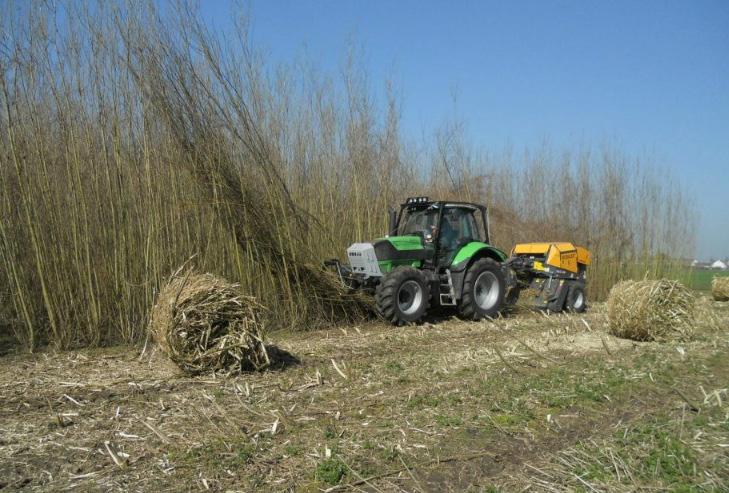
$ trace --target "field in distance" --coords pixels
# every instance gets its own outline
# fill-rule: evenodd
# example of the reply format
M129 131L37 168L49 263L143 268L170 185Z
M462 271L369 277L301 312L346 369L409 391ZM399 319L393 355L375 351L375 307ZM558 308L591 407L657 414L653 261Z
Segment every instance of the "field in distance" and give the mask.
M679 271L677 278L682 280L689 287L696 290L708 292L711 291L711 282L714 277L729 277L729 271L723 271L703 269L697 269L687 268L680 272Z

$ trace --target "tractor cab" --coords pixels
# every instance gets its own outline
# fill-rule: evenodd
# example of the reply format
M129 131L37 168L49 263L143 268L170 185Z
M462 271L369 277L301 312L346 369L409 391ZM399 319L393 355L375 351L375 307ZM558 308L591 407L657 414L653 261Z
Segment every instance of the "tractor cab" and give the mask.
M431 202L425 197L415 197L401 205L400 212L391 221L389 239L410 236L418 236L421 240L421 244L426 251L426 259L434 267L442 269L450 266L458 251L473 241L488 244L488 236L486 208L475 204L455 202Z

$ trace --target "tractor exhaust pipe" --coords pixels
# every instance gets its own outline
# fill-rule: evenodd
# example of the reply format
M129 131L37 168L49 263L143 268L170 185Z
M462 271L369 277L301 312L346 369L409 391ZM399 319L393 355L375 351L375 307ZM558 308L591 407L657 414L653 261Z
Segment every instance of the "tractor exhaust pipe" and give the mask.
M396 236L397 232L397 212L394 208L390 207L388 211L389 222L388 223L388 236Z

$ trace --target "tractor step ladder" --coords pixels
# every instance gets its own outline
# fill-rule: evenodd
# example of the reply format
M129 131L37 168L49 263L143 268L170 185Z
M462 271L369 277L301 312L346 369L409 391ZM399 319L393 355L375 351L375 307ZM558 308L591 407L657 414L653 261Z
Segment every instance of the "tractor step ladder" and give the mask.
M441 306L456 306L456 300L455 291L453 285L452 278L450 270L446 269L446 277L445 281L441 275L440 287L439 300Z

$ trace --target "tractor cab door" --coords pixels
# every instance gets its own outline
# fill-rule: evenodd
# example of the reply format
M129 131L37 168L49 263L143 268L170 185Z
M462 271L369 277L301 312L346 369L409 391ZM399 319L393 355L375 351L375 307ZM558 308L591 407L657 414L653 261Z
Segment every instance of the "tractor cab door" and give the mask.
M450 265L453 259L461 248L473 241L483 241L483 236L477 222L475 217L476 209L470 207L457 205L449 206L447 205L444 209L441 218L440 226L438 232L438 265L442 267Z

